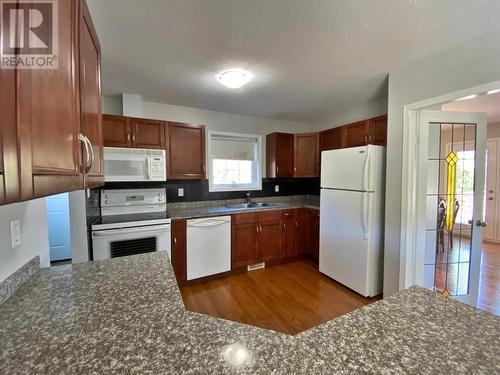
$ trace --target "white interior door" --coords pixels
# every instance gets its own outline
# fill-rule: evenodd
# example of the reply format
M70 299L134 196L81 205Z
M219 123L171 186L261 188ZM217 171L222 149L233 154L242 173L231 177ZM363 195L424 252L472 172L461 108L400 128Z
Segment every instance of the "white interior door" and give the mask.
M419 182L420 200L418 209L419 225L417 240L416 269L416 280L427 288L475 306L477 302L484 222L484 199L486 151L486 114L480 113L429 111L422 110L420 114L421 131L420 135Z

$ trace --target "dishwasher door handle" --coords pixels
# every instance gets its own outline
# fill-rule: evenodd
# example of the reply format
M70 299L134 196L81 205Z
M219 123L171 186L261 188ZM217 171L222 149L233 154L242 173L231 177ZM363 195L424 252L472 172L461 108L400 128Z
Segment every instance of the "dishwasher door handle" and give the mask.
M189 223L188 221L188 227L196 227L201 228L214 227L222 225L227 223L228 225L230 222L231 221L219 220L212 220L210 221L194 223Z
M230 224L231 222L231 218L229 217L220 217L218 218L213 218L199 219L187 220L187 226L190 227L205 228L216 227L225 224Z

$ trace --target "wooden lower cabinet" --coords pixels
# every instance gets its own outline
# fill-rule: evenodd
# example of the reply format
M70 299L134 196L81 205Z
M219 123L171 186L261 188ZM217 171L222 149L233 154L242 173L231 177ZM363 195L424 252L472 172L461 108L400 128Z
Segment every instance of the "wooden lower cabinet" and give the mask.
M306 255L317 262L319 259L319 240L320 232L319 234L320 216L320 211L316 209L307 208L307 229L305 234L306 248Z
M232 220L232 268L235 269L259 262L259 213L246 213L242 214L233 215Z
M175 276L178 282L186 281L187 277L187 264L186 251L187 247L186 234L186 220L173 220L171 226L172 226L171 249L171 261Z
M269 211L260 213L260 231L259 229L260 237L260 259L264 262L269 262L279 260L284 257L283 250L283 235L281 211Z
M283 244L285 257L294 257L299 255L299 245L298 241L299 235L299 231L303 228L299 228L298 217L298 209L290 209L282 211L283 223ZM300 245L302 246L302 242Z

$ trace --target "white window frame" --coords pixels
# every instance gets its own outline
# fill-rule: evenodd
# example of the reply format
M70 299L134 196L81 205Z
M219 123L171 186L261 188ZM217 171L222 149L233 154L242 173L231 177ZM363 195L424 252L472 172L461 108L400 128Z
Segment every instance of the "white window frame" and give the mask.
M209 192L218 192L241 191L251 191L262 190L262 173L261 169L262 157L262 135L227 132L212 130L208 130L206 140L207 138L207 153L206 157L207 161L207 171L209 186ZM212 136L213 134L226 136L256 138L257 140L257 158L252 175L255 175L256 181L252 184L214 184L212 176Z

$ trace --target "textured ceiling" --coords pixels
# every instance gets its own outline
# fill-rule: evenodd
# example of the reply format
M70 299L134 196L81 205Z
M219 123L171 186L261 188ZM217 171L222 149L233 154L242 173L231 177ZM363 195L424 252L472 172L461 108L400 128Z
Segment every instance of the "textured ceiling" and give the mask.
M488 123L500 123L500 93L495 94L487 95L482 95L470 100L457 101L442 105L442 109L445 111L472 112L483 112L487 113Z
M105 95L115 95L124 92L141 95L146 100L256 116L311 122L320 120L354 106L385 98L387 94L387 73L412 61L498 27L500 1L492 0L211 0L87 0L103 50L103 86ZM242 89L234 91L221 86L214 77L217 72L232 67L241 67L254 72L255 79Z

